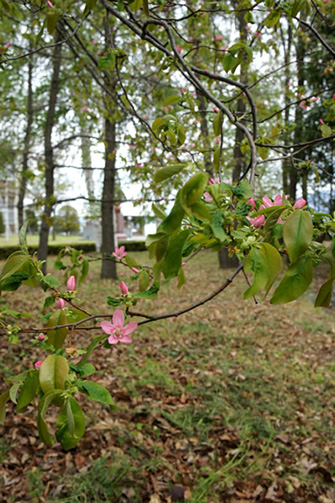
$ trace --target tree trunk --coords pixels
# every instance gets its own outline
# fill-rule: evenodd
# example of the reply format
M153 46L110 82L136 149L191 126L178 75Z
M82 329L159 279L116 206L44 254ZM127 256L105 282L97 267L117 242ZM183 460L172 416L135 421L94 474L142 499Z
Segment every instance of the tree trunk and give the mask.
M304 62L305 46L303 41L300 36L298 38L296 47L297 63L297 67L298 89L303 89L304 84L305 80L304 71ZM295 113L295 118L294 143L295 144L301 143L303 140L303 109L297 105ZM290 166L290 188L289 193L291 202L295 201L296 197L296 193L298 180L298 172L295 166L292 163ZM299 155L304 156L303 152ZM307 184L307 179L305 183ZM307 190L306 193L307 196Z
M20 229L24 222L24 199L26 191L27 182L27 178L26 174L29 166L28 165L31 141L31 137L33 118L33 90L32 86L33 64L33 57L30 53L28 61L28 75L27 84L28 88L27 101L27 120L25 136L24 142L24 146L22 166L20 184L17 208L18 206L18 223ZM29 52L32 52L33 46L31 42L29 45Z
M82 136L81 139L82 164L83 168L90 168L92 165L91 161L90 140L91 139L87 138L89 132L85 124L80 124L80 131ZM87 193L89 198L94 198L93 169L84 169L84 174L86 186Z
M289 129L290 101L289 92L291 80L291 72L289 63L290 63L292 40L292 29L290 24L288 24L287 41L287 46L285 43L285 39L283 34L281 31L282 44L284 48L285 76L285 82L284 101L286 108L284 116L285 129L284 136L284 144L288 146L291 142L291 135ZM289 194L289 175L291 164L289 160L283 160L282 165L282 172L283 194Z
M58 44L54 48L52 59L52 76L50 90L49 101L46 120L44 135L45 167L45 203L41 226L38 253L39 260L46 260L47 258L49 232L51 215L53 207L54 185L54 165L52 139L52 135L55 119L55 112L58 92L59 90L60 79L61 57L62 45ZM60 42L60 34L56 30L55 42ZM46 261L42 267L43 272L46 273Z
M246 167L246 163L245 154L242 153L241 148L241 144L244 138L244 134L240 129L236 128L235 134L234 157L234 164L232 176L232 182L238 182ZM228 254L228 249L225 247L218 252L220 269L225 269L237 267L239 262L236 256L230 257ZM239 14L238 18L238 23L241 40L245 43L247 42L247 33L246 26L247 24L244 17L245 11ZM245 98L243 94L241 94L237 102L237 114L238 118L242 117L245 113L246 109ZM240 82L246 85L248 81L247 63L243 62L240 68ZM243 123L243 118L240 122Z
M112 119L113 115L113 105L109 96L105 96L106 109L108 114L105 120L105 161L104 174L103 191L101 207L102 221L102 242L101 251L103 256L101 272L101 278L106 278L117 279L116 262L104 258L106 254L111 254L115 247L114 226L114 204L115 180L116 170L115 172L116 128L115 121ZM105 47L107 51L111 46L111 36L109 22L109 16L107 12L105 23ZM104 79L105 86L109 88L112 92L115 90L114 82L110 74L106 71Z

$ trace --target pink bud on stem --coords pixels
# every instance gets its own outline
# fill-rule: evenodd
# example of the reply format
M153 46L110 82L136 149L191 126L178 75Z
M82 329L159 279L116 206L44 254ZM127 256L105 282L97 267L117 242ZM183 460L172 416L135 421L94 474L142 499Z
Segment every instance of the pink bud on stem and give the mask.
M68 278L66 285L68 291L74 291L76 287L76 282L75 275L74 277L73 275Z
M57 308L59 309L63 309L65 306L65 300L62 298L58 298L60 299L57 299L55 303Z
M128 289L124 281L121 281L120 284L120 288L123 295L127 295L128 293Z

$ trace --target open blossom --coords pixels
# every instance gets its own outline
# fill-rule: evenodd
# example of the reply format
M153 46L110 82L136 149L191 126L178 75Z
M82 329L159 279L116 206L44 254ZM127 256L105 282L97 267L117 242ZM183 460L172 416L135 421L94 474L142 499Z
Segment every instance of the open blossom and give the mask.
M204 198L206 202L210 202L213 201L213 197L211 196L209 192L205 192L204 194Z
M35 369L39 370L43 362L44 361L37 361L34 365Z
M307 204L305 199L301 198L299 199L298 199L295 203L293 207L295 209L300 209L302 208Z
M274 202L272 202L270 198L267 196L263 197L262 200L264 204L265 207L268 208L274 206L280 206L284 204L283 198L281 194L277 194L274 199ZM258 209L262 209L261 207Z
M57 299L55 303L57 308L59 309L63 309L65 306L65 300L62 298L58 298L60 299Z
M127 255L127 252L125 252L125 246L120 246L122 247L115 246L115 250L112 254L117 258L121 260L123 258Z
M74 277L73 275L68 278L66 285L68 291L74 291L76 287L76 282L75 275Z
M262 226L264 224L265 220L265 215L261 215L254 218L248 217L248 216L246 217L249 221L253 227L258 228Z
M121 281L120 284L120 289L123 295L129 294L128 293L128 289L124 281Z
M112 323L105 321L101 321L101 327L104 332L111 335L108 339L109 344L115 344L118 342L130 343L133 340L128 336L137 328L138 324L137 322L132 322L124 326L124 315L123 310L117 309L113 316Z

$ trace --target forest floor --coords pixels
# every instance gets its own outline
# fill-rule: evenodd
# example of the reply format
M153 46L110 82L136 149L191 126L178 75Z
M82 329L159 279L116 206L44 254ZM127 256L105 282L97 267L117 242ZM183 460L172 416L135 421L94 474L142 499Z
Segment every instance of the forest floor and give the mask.
M183 316L144 325L133 333L133 343L98 349L92 360L98 372L90 378L108 388L118 407L117 412L77 395L86 415L86 431L78 447L65 453L59 444L47 447L39 441L36 423L36 407L30 406L24 414L16 414L13 404L8 404L5 426L0 428L0 502L56 502L165 503L171 501L170 492L176 495L178 485L185 490L185 499L190 503L250 503L254 502L331 503L335 501L335 334L334 309L313 309L312 298L323 278L316 278L314 285L301 300L282 306L271 306L267 300L256 305L253 300L242 300L246 284L241 274L227 290L207 304ZM218 270L216 253L203 252L184 267L188 282L179 290L171 289L172 295L162 293L153 301L140 301L135 309L152 314L174 311L205 296L217 287L230 272ZM0 375L5 378L30 367L45 356L29 344L29 338L22 336L18 345L9 345L5 336L0 339ZM119 295L118 283L99 279L99 263L94 261L88 279L79 290L81 304L92 312L107 312L106 295ZM43 304L42 291L24 289L3 294L1 302L9 302L13 309L37 313ZM130 292L138 288L126 268L119 267L120 279L126 279ZM82 342L102 333L98 329L77 336ZM52 405L49 418L51 428L55 421L52 412ZM1 379L0 392L5 391L6 383ZM134 254L140 262L146 255Z

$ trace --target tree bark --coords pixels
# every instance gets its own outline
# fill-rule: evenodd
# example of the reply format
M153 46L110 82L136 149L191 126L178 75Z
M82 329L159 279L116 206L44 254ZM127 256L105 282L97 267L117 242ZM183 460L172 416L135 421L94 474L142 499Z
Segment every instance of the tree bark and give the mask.
M54 189L54 161L52 141L52 133L55 121L55 113L58 93L59 91L60 79L61 57L62 45L58 44L54 48L52 59L52 76L50 88L49 100L46 120L44 134L45 175L45 203L40 232L38 255L39 260L47 260L48 242L51 215L53 207ZM61 37L58 31L56 31L55 42L60 41ZM46 261L42 267L43 272L46 273Z
M23 225L24 219L24 199L26 191L27 181L27 176L26 176L29 165L28 166L31 141L31 136L33 120L33 90L32 86L33 66L33 57L30 53L28 61L28 75L27 84L28 88L27 95L27 120L25 136L21 175L19 192L18 199L18 224L20 229ZM29 45L29 51L31 54L33 47L32 42Z
M115 171L116 129L115 121L113 119L113 108L114 106L110 97L106 95L105 100L107 115L105 121L105 159L104 174L103 191L101 207L102 221L102 244L101 251L103 256L101 272L101 278L106 278L117 279L116 263L105 258L105 254L111 254L115 247L114 224L114 203L110 201L114 200L116 169ZM105 21L105 46L106 50L110 49L112 40L110 30L108 12ZM110 74L106 72L104 78L105 85L113 92L115 88L114 82Z
M291 142L291 135L289 129L290 101L289 92L291 81L290 59L291 55L292 39L292 28L290 24L288 24L287 41L286 45L284 35L281 31L282 44L284 48L285 78L285 88L284 103L287 108L286 108L284 116L285 129L284 136L284 144L288 146ZM283 160L282 165L282 173L283 193L288 195L289 191L289 176L291 165L290 160Z

